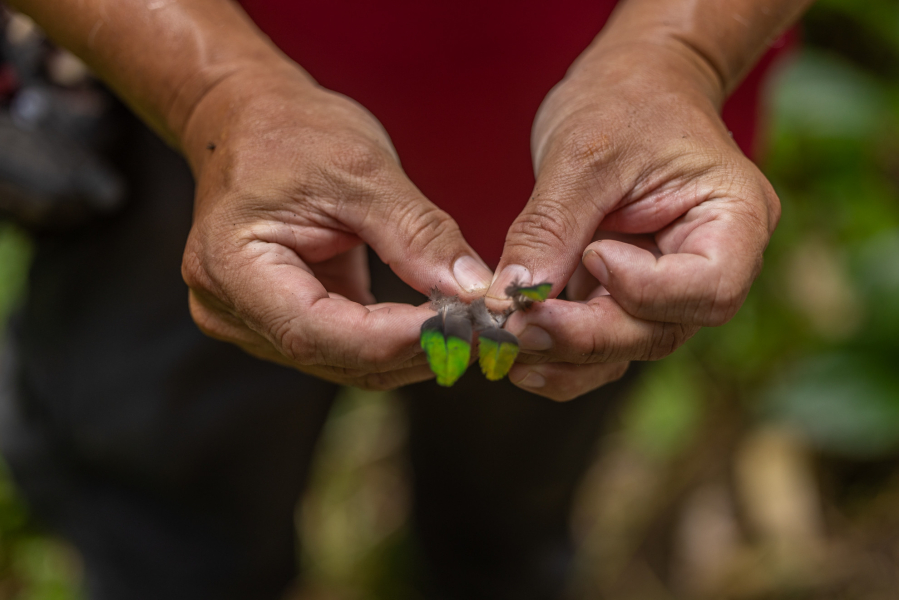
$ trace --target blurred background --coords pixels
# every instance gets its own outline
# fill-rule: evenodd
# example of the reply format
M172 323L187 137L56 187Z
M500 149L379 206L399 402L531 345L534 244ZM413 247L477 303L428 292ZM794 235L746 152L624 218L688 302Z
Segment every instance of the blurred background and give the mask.
M573 527L580 549L573 598L619 600L706 599L874 600L899 598L899 1L820 0L803 21L801 50L779 68L770 85L763 168L781 197L784 215L768 251L765 268L738 316L725 327L704 330L668 359L652 365L597 450L596 461L582 488ZM402 415L390 395L345 390L324 432L309 495L297 511L297 526L306 543L302 561L309 577L297 598L324 600L412 599L404 583L410 562L405 526L408 512ZM80 598L78 554L33 523L0 465L0 599L61 600ZM27 234L0 219L0 325L21 299L30 253Z

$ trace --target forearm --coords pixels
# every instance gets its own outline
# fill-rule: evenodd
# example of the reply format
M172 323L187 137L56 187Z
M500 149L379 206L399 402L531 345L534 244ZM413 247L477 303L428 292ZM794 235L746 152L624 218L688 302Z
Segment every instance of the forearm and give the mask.
M814 0L622 0L606 27L583 58L588 61L591 54L607 56L619 49L636 44L658 46L661 51L675 53L693 63L708 96L719 106L775 38L797 20Z
M80 57L138 113L172 144L184 150L184 133L195 109L205 94L225 80L245 70L292 69L301 74L254 25L232 0L11 0L10 4L36 21L52 39Z

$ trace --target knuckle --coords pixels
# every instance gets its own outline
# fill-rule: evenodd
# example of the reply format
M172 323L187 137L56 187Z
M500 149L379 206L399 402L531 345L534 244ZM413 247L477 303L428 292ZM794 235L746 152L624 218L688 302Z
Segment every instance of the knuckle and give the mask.
M590 170L596 170L612 162L616 154L614 147L608 135L599 131L592 127L584 127L582 121L575 120L574 125L559 132L556 150L573 168L580 169L586 167Z
M204 269L202 263L200 248L193 235L191 235L188 240L182 258L181 271L183 280L190 289L199 289L208 287L209 278Z
M748 292L747 287L728 278L723 278L717 287L709 314L700 324L708 326L719 326L728 322L736 313L742 304Z
M644 352L643 360L658 360L669 355L682 345L690 335L690 331L694 328L678 323L660 323L654 330L647 347Z
M296 328L297 319L285 319L275 325L272 329L272 335L281 352L292 361L303 366L309 366L323 363L320 350L314 340L308 337Z
M401 231L405 231L406 247L417 254L424 254L446 243L448 239L455 238L459 230L458 225L447 213L433 205L422 205L417 204L403 205L398 208L397 221L400 225Z
M567 203L556 199L548 198L542 198L538 201L532 201L526 210L518 217L510 228L506 243L507 247L519 246L534 250L552 250L565 249L570 245L572 235L578 228L578 217Z
M626 347L625 340L621 339L612 331L604 331L597 325L590 325L579 330L581 334L575 347L575 351L583 357L583 361L578 360L574 361L583 364L603 363L614 362L617 355ZM603 322L602 308L594 304L588 304L593 313L591 322L598 324Z
M574 362L581 365L606 362L608 361L614 351L613 347L607 344L602 343L602 337L599 332L591 330L585 334L579 348L579 355Z
M222 337L222 333L219 321L210 309L209 309L192 293L189 302L189 310L192 320L203 334L218 340Z
M343 136L332 141L328 159L329 165L334 172L350 178L371 178L384 171L391 163L391 157L383 150L370 142L350 136Z

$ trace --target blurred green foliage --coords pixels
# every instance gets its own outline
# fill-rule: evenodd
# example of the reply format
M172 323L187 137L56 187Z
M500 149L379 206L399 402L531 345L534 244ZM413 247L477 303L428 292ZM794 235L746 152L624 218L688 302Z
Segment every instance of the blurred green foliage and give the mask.
M702 330L687 346L650 373L678 406L664 409L673 416L669 426L657 427L657 437L683 427L683 413L696 413L696 397L687 392L698 384L683 379L682 369L703 373L713 394L727 401L743 401L759 418L786 422L801 431L820 451L837 456L861 458L889 457L899 450L899 224L899 4L893 0L873 0L862 4L846 0L822 0L812 8L803 25L803 48L783 66L770 85L771 125L761 166L780 195L783 217L766 253L766 265L739 314L725 327ZM637 403L658 403L652 394L637 397ZM629 428L646 439L645 424ZM660 417L645 408L647 422ZM631 414L641 413L640 407L630 407Z
M16 302L20 301L24 289L31 252L30 241L25 233L11 224L0 222L0 335L6 323L7 317L11 312Z
M77 600L81 595L78 584L80 580L80 565L77 557L67 544L45 534L33 523L5 468L0 463L0 600ZM0 341L9 315L22 300L31 253L31 244L27 234L11 224L0 222ZM4 348L0 345L0 360Z

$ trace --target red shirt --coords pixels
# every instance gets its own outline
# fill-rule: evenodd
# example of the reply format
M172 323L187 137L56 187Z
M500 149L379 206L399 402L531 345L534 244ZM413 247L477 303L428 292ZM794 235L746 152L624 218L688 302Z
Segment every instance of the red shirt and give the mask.
M389 132L407 174L426 196L455 218L467 240L492 267L499 259L508 227L527 202L534 183L530 149L531 124L542 99L600 30L614 7L614 0L456 0L451 2L334 0L313 3L294 0L243 0L244 9L284 52L310 72L320 84L357 100L377 117ZM752 74L725 107L725 119L744 152L752 153L761 73Z

